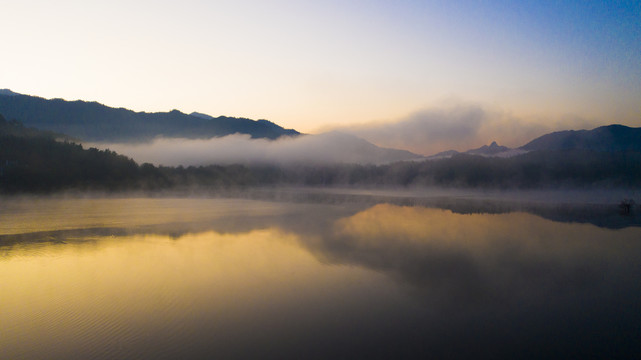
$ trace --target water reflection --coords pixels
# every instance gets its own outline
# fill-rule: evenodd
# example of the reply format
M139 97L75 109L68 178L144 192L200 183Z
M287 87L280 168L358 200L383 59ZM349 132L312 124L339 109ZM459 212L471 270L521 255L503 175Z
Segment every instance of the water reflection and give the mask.
M0 242L0 325L0 358L364 358L487 357L552 358L583 357L629 358L638 353L641 295L638 263L641 258L641 228L612 230L585 224L553 222L527 213L465 214L418 206L343 204L338 205L211 199L83 199L77 203L70 199L61 203L13 204L11 212L4 212Z
M417 207L404 207L382 204L337 221L334 228L334 236L326 238L325 250L340 262L355 263L391 274L428 293L428 301L438 300L447 305L468 308L471 303L492 301L536 302L540 299L562 296L567 293L577 297L581 291L591 291L608 283L607 276L614 266L623 273L635 271L641 245L638 229L607 230L588 225L555 223L525 213L461 215L442 210ZM632 287L637 288L636 279L630 278ZM613 289L619 293L627 289Z
M351 319L358 328L366 311L377 311L389 301L404 305L403 297L384 295L385 303L372 309L362 297L377 291L387 281L380 276L362 269L322 265L300 246L296 236L276 229L265 229L246 233L226 234L211 232L184 235L176 239L157 235L128 236L116 238L96 238L94 243L71 242L43 252L39 243L12 249L11 256L0 262L2 274L13 274L3 281L0 315L3 331L0 341L1 358L151 358L254 357L285 355L293 356L305 346L316 346L316 331L324 332L345 319ZM352 311L356 303L368 310Z

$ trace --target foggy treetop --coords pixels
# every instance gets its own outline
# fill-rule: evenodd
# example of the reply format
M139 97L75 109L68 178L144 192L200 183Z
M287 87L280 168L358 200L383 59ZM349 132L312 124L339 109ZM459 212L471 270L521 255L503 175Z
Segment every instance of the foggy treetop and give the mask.
M579 187L590 188L641 187L641 152L636 150L614 151L598 151L581 149L565 150L540 150L509 158L496 158L465 154L458 154L446 159L422 161L399 162L383 165L338 164L317 165L301 164L277 165L225 165L162 167L147 163L139 164L127 157L109 150L87 149L70 141L58 141L59 135L26 127L16 121L8 121L0 115L0 192L7 194L30 192L43 193L66 190L143 191L174 190L190 190L211 191L252 186L291 185L302 186L400 187L429 186L472 188L518 189Z

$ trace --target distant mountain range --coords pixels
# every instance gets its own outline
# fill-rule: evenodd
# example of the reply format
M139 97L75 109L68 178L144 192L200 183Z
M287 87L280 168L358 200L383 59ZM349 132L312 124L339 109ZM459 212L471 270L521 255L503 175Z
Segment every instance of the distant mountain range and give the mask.
M470 154L489 155L493 155L507 151L510 148L503 146L501 146L496 143L496 141L493 141L489 146L485 145L481 147L476 149L469 150L466 152Z
M332 186L402 186L424 186L507 189L569 189L575 187L601 189L641 189L641 151L634 150L639 141L638 129L625 127L605 127L579 133L579 138L567 146L569 137L551 134L534 140L533 144L547 144L552 150L543 147L530 151L515 149L526 153L510 157L459 154L433 161L397 161L419 159L409 152L377 147L361 139L336 132L318 135L311 135L274 141L260 140L249 141L249 136L229 136L217 141L163 139L148 144L128 144L130 148L149 147L156 156L162 151L179 157L181 151L187 151L185 166L168 167L133 161L129 151L122 151L123 156L111 150L86 149L81 145L66 141L58 141L60 134L26 127L17 121L7 121L0 114L0 194L52 192L61 190L136 191L172 190L185 191L213 191L257 185ZM268 162L226 162L211 158L201 162L193 162L198 154L229 160L227 153L237 157L252 152ZM489 152L502 150L497 143L474 150ZM608 141L602 141L596 134L613 132L617 133ZM224 147L196 149L211 143ZM240 145L232 148L226 147L229 142ZM173 140L179 147L168 147ZM183 166L183 160L174 164Z
M602 152L634 151L641 152L641 128L635 128L616 124L600 127L590 130L572 130L555 132L541 136L518 148L510 148L498 145L494 140L489 146L485 145L479 148L468 150L462 153L455 150L444 151L428 157L428 159L437 159L448 158L458 154L479 155L487 157L511 157L534 151L567 151L576 150Z
M499 145L494 141L489 145L484 145L480 147L475 149L471 149L464 152L460 152L455 150L451 150L440 152L436 154L426 157L427 159L434 160L438 159L449 158L453 156L458 154L477 155L487 157L510 157L523 154L528 151L518 148L514 149Z
M111 108L96 102L53 100L19 94L3 88L0 92L0 112L6 119L16 119L26 126L58 133L80 141L98 146L99 143L108 143L111 149L121 150L127 155L137 157L140 147L130 148L127 144L151 142L158 138L210 139L235 134L247 134L253 139L276 139L283 136L294 137L301 135L298 131L284 128L267 120L255 120L222 116L216 117L197 112L186 114L177 110L155 113L136 112L122 108ZM301 162L308 161L314 163L332 161L344 163L379 164L397 161L425 159L424 157L404 150L382 148L357 137L336 132L317 135L306 135L304 139L281 146L247 143L244 148L225 149L209 154L212 163L226 163L235 162L246 163L289 160ZM185 164L197 163L200 156L191 158L187 155L183 160ZM142 157L144 161L154 162L155 158Z
M98 142L134 142L147 141L158 137L199 139L217 137L238 133L247 134L254 138L276 139L282 136L296 136L300 134L297 130L284 128L267 120L256 120L223 116L215 117L198 113L186 114L176 110L155 113L137 112L122 108L112 108L96 102L70 101L59 99L46 99L38 97L18 94L7 89L0 89L0 113L8 119L17 119L27 126L62 133L83 141Z
M301 135L298 131L284 128L270 121L221 116L216 117L196 112L186 114L176 110L155 113L137 112L122 108L113 108L94 102L47 99L19 94L7 89L0 89L0 113L8 119L17 119L26 126L66 135L81 141L96 143L139 143L161 138L207 139L234 134L247 134L253 139L277 139L283 136L294 137ZM381 164L395 161L449 158L459 154L476 155L491 157L508 158L536 151L583 151L606 152L632 151L641 152L641 128L633 128L621 125L608 125L589 130L574 130L555 132L541 136L518 148L509 148L495 143L463 152L451 150L426 157L402 150L382 148L357 137L336 132L311 136L306 140L289 148L289 152L311 154L317 154L316 158L342 159L342 162ZM281 153L273 149L273 154L266 151L259 151L263 158Z
M604 152L631 151L641 151L641 128L633 128L616 124L596 128L592 130L573 130L556 132L544 135L533 140L520 148L528 151L547 150L551 151L556 150L586 150Z

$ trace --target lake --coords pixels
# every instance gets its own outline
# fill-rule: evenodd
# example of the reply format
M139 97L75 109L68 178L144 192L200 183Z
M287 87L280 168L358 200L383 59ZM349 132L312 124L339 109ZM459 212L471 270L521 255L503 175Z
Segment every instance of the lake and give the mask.
M641 231L636 214L620 214L613 206L559 205L489 201L485 198L443 198L341 193L335 195L288 193L268 197L265 193L242 198L148 197L116 198L4 198L0 204L0 359L205 359L304 359L545 358L631 358L641 355Z

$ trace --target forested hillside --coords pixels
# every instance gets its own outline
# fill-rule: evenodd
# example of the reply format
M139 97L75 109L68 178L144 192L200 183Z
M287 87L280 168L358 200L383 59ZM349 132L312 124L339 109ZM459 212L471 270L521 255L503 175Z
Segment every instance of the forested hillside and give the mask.
M90 191L152 191L168 189L197 189L208 190L242 186L261 183L253 178L249 169L239 165L178 168L156 167L150 164L139 164L127 157L109 150L85 149L82 145L67 141L59 141L61 135L26 127L17 121L8 121L0 114L0 193L8 194L29 193L48 193L65 190Z
M405 187L420 186L507 189L558 188L613 188L617 187L636 188L641 187L641 153L636 151L614 151L569 150L535 151L510 158L495 158L463 154L439 160L397 162L385 165L363 165L347 164L325 165L229 165L162 167L146 164L139 165L132 159L109 150L86 149L81 145L65 140L62 135L26 127L16 121L8 121L0 115L0 192L6 194L31 192L46 193L64 190L137 191L177 190L182 191L215 191L250 186L292 185L301 186Z

